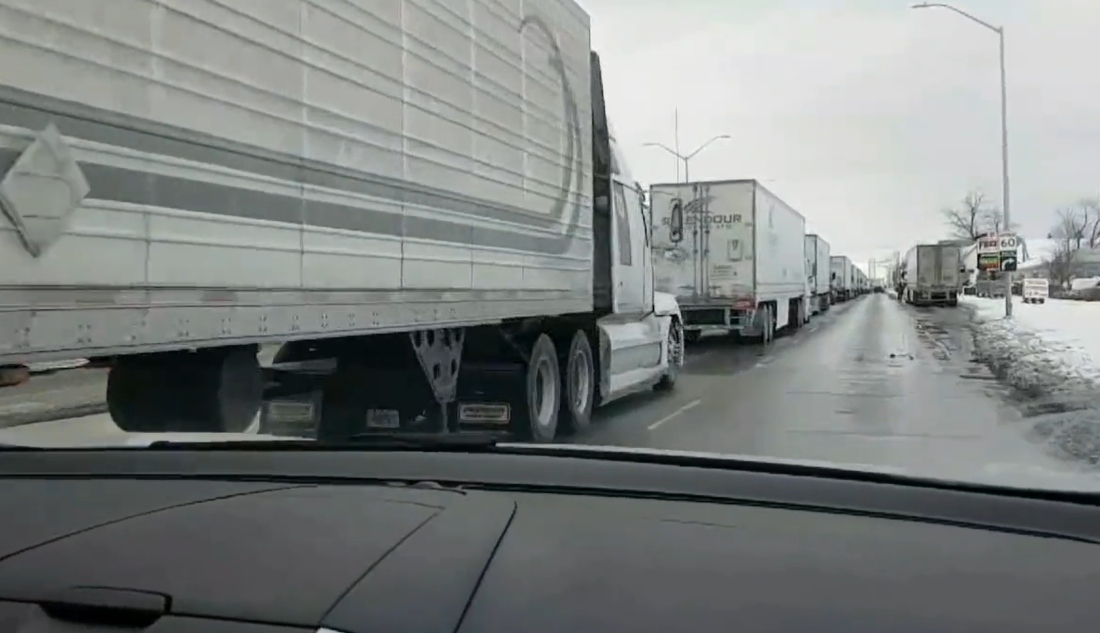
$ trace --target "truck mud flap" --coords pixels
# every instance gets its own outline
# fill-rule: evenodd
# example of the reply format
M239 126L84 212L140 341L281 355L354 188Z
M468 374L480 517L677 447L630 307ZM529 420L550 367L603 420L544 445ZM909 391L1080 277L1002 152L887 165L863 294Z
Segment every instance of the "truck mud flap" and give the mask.
M472 431L496 433L509 436L513 434L513 423L517 411L522 411L526 404L525 400L526 388L523 373L523 366L515 363L487 364L464 363L459 379L456 402L456 420L460 431Z

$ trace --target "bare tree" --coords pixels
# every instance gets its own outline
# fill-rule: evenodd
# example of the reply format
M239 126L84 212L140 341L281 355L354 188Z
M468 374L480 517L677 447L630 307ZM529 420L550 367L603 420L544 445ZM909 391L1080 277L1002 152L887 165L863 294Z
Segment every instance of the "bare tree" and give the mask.
M1073 207L1058 210L1058 220L1047 237L1056 241L1055 251L1050 262L1050 277L1060 285L1068 284L1073 276L1076 253L1087 240L1089 223L1089 215L1078 205Z
M986 202L984 194L979 191L972 191L964 197L959 207L946 209L942 211L952 237L971 241L975 241L983 235L1002 231L1010 228L1004 226L1004 215L1000 209Z
M942 210L944 217L952 236L975 241L986 231L983 225L984 213L983 203L985 195L977 191L972 191L965 196L959 208L951 208Z
M1100 198L1092 197L1090 198L1082 198L1077 203L1077 207L1082 215L1082 219L1084 223L1084 239L1085 243L1089 249L1093 249L1100 248Z

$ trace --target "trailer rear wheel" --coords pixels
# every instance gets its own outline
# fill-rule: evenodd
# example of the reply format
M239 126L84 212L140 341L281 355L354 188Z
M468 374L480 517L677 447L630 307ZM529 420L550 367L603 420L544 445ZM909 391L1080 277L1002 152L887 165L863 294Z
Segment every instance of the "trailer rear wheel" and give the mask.
M540 443L548 443L553 441L557 433L561 393L560 373L558 360L553 341L547 334L540 334L533 345L524 373L525 396L522 400L515 421L517 434L529 441Z
M587 335L582 329L574 332L562 374L562 392L560 418L559 423L566 432L574 433L583 431L590 426L596 390L595 366L591 346Z
M254 426L262 403L263 376L253 347L195 351L119 358L108 375L107 394L108 411L117 426L125 432L243 432Z

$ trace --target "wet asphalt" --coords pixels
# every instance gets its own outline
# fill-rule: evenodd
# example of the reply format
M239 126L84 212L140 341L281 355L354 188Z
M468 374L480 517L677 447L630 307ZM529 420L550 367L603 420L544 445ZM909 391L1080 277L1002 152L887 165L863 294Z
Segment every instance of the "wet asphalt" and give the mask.
M725 453L894 467L932 476L961 477L978 470L989 472L1058 467L1042 446L1028 439L1027 425L1007 391L985 366L974 360L970 313L966 308L913 308L883 294L871 294L838 306L766 348L736 342L728 338L708 338L691 347L677 389L670 394L654 394L613 403L598 412L592 430L572 440L577 443Z

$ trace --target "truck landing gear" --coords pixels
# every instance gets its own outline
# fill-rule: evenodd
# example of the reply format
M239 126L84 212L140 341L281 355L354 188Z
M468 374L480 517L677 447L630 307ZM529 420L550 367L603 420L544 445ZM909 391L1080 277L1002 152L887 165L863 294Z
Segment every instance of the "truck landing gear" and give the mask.
M450 419L449 410L455 399L457 383L461 362L464 337L464 330L460 328L411 332L409 336L414 351L435 398L435 423L445 432L458 429L452 427L455 421Z

